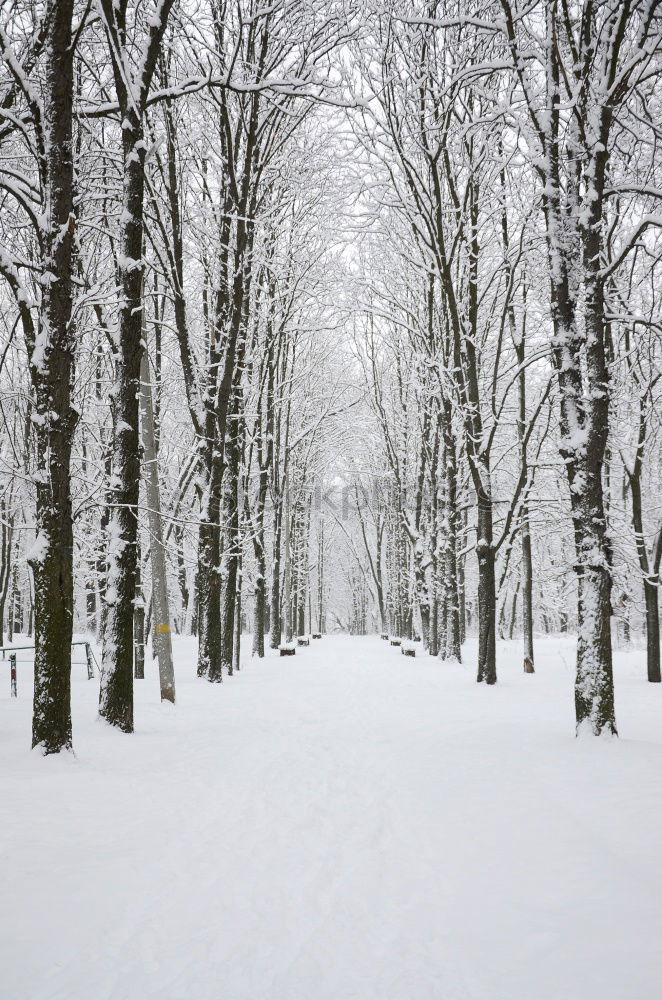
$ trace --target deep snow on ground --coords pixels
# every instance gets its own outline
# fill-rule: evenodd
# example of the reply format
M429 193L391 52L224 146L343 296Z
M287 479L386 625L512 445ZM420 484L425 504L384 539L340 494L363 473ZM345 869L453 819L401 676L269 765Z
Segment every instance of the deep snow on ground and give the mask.
M193 641L175 640L178 706L160 706L154 668L136 687L136 735L121 735L95 719L97 681L86 681L84 665L76 666L73 685L76 758L41 758L29 751L30 679L28 666L19 663L19 699L9 700L9 665L0 681L0 836L3 876L0 931L0 998L7 1000L645 1000L662 997L662 690L646 683L642 654L618 654L616 676L620 740L573 738L573 648L570 639L539 640L536 675L523 675L518 643L499 645L499 684L493 689L474 684L472 644L466 649L467 666L445 665L429 657L406 658L376 638L326 637L290 658L243 659L242 673L215 687L195 678Z

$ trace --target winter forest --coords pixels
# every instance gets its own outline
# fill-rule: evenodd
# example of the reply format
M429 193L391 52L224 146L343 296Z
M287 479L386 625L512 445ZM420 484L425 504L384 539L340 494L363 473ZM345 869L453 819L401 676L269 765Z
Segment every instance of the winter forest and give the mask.
M1 1000L181 1000L351 1000L653 1000L660 992L662 723L659 599L662 557L662 1L648 0L0 0L0 789L10 816L0 837L16 908L3 913Z

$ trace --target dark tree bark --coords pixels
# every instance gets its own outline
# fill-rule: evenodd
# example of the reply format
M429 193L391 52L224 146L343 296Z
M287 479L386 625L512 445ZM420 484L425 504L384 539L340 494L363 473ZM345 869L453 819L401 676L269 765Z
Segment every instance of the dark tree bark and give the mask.
M136 571L136 588L134 606L134 620L133 624L134 636L134 679L144 679L145 639L145 605L142 584L141 561L140 547L138 545Z
M282 633L281 608L281 560L282 542L281 538L282 524L282 507L280 506L274 513L275 518L273 546L272 571L270 625L270 648L276 649L280 646Z
M659 600L659 585L646 579L644 585L646 620L647 657L647 677L649 682L658 683L662 682L661 670L660 643Z
M324 520L321 516L318 522L318 553L317 576L317 629L319 634L323 636L325 629L325 557ZM385 618L382 586L381 585L381 534L378 529L377 538L376 565L378 576L378 594L381 628L383 632L385 628Z
M496 683L496 594L493 537L492 508L491 498L478 495L477 541L478 573L478 613L479 647L477 681L492 684Z
M231 405L232 417L229 423L229 433L226 441L225 454L226 463L224 474L223 497L223 513L224 535L221 579L222 583L221 612L221 672L225 671L228 675L232 675L234 666L235 619L237 600L237 588L240 551L239 504L239 473L241 449L239 438L239 392L235 391Z
M12 576L12 557L13 519L10 503L3 494L0 498L0 645L4 644L4 632L5 606L8 594L10 594L10 584ZM13 620L9 625L9 642L12 642ZM14 618L10 607L10 619Z
M70 478L71 450L77 415L71 397L74 374L75 334L72 321L74 236L76 222L74 196L73 131L74 56L72 34L73 0L49 2L45 17L46 37L44 46L45 74L42 109L34 114L40 158L39 169L46 224L41 234L43 271L54 278L42 284L42 298L37 330L31 330L24 314L34 398L34 417L37 459L36 492L36 545L30 560L34 576L34 609L35 655L32 745L47 754L72 748L70 696L71 651L73 619L73 535Z
M442 402L443 412L443 446L442 451L444 464L443 539L443 612L444 616L443 631L443 645L438 652L442 659L461 662L461 641L459 579L457 554L458 540L457 453L456 444L452 429L452 408L450 400L445 397Z
M252 523L254 553L256 564L256 576L254 597L253 653L262 659L265 654L265 632L267 628L267 593L266 576L267 570L265 540L264 518L269 482L269 470L272 462L273 440L273 396L274 374L273 355L271 351L267 361L268 366L266 402L266 415L264 411L262 397L258 401L257 436L257 460L259 472L258 489L255 505L254 517L251 518L246 497L246 521ZM261 423L266 420L266 427Z
M576 17L553 4L547 6L544 42L539 49L546 76L544 114L531 87L520 46L530 47L530 38L521 41L520 12L511 0L501 0L504 31L537 145L534 163L542 185L549 267L553 329L552 352L560 399L561 453L567 472L575 541L575 566L578 584L578 631L575 697L577 731L616 734L610 625L611 605L611 561L603 483L609 424L610 391L606 336L605 281L612 268L605 268L611 219L609 211L609 159L614 146L613 127L616 109L627 101L647 70L646 46L658 28L651 7L630 3L584 4ZM566 115L568 95L572 94L572 114Z
M119 284L121 290L115 360L116 382L112 452L112 487L110 492L109 551L105 599L106 603L103 656L99 712L109 723L125 732L133 732L133 606L136 582L140 464L139 402L142 347L144 201L146 148L143 119L150 87L173 0L164 0L157 19L151 22L138 78L125 79L131 62L127 37L127 0L100 0L113 66L116 92L122 120L123 196L121 252L118 258Z
M125 732L133 732L133 606L136 586L138 530L138 508L140 476L139 400L142 351L142 270L145 143L141 117L134 107L127 107L121 112L126 115L122 131L124 170L124 223L119 273L121 296L117 350L115 359L116 375L115 419L112 448L112 486L109 498L111 509L109 524L110 541L105 599L107 607L104 635L100 713L108 722Z
M206 494L199 532L198 561L198 596L197 615L199 646L197 672L199 677L206 677L210 682L218 683L222 681L221 610L221 578L220 573L221 551L222 470L222 456L214 444L206 488Z
M652 683L662 683L660 645L659 599L660 566L662 559L662 529L658 532L653 551L649 554L645 540L641 482L647 431L646 395L640 397L639 410L639 430L634 461L631 466L624 459L624 466L631 494L632 510L632 524L644 591L647 652L647 680Z

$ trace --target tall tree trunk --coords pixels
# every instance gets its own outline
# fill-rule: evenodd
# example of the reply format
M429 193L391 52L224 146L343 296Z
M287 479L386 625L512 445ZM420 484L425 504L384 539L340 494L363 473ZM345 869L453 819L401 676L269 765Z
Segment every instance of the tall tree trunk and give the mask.
M107 606L104 634L100 703L100 714L111 724L125 732L133 732L133 606L136 582L140 459L139 417L140 375L142 352L142 266L145 145L141 118L135 110L129 108L123 124L124 185L122 251L119 268L121 299L115 363L116 375L115 418L112 447L112 486L110 492L109 548L105 601Z
M586 281L584 322L589 346L586 351L588 374L592 388L590 401L583 393L578 347L572 348L581 341L571 297L569 276L554 282L552 301L556 341L555 358L561 398L561 450L568 477L574 531L578 585L578 628L575 700L577 732L587 728L594 734L616 733L614 702L610 617L611 613L611 554L608 539L602 484L603 459L607 439L609 397L603 338L604 306L602 286L597 274L597 261L593 260L593 277L585 265ZM593 257L587 249L585 264ZM575 364L568 361L569 352Z
M223 510L224 536L221 579L222 584L221 607L221 669L232 675L234 660L233 652L235 632L234 630L240 541L239 534L239 512L238 499L240 449L237 423L238 415L235 396L229 434L225 447L226 463L223 486Z
M238 561L237 576L237 584L235 606L234 629L233 658L233 672L239 672L240 668L241 641L242 631L242 559L241 555Z
M508 638L512 640L514 632L517 614L517 607L518 599L521 583L518 581L513 595L511 607L510 619L508 631ZM531 668L533 665L533 660L531 660ZM527 672L534 672L531 670L527 670Z
M19 584L18 571L18 567L14 565L12 576L11 609L11 616L9 624L10 640L12 642L15 635L23 632L23 595Z
M153 619L152 648L158 657L161 699L175 703L175 684L171 637L170 615L167 580L167 567L161 513L160 492L149 359L145 348L141 365L141 390L140 397L144 459L146 467L145 487L150 535L150 554L152 573L152 599Z
M582 140L574 119L570 129L571 149L565 148L566 125L561 106L561 48L550 44L548 50L547 82L549 110L546 114L545 186L543 196L549 264L553 331L552 352L560 394L561 453L568 477L575 544L575 563L578 582L578 630L575 699L577 733L587 729L595 735L616 734L610 625L611 605L611 553L608 539L602 479L609 424L609 378L605 350L605 314L603 266L607 223L604 198L613 109L608 101L590 109L593 123L591 145L578 150ZM590 17L586 22L587 37L581 42L591 51L591 72L603 72L605 50L596 58L592 47L599 39L589 34L597 29ZM621 34L614 24L621 16L614 7L614 22L599 41L600 47L621 44L613 40ZM581 170L574 183L566 186L563 179L567 164L574 171L576 162ZM554 7L547 10L547 32L550 40L556 34ZM580 114L587 111L581 104L592 91L588 86L580 93ZM578 314L580 297L583 307L583 318ZM590 393L585 393L584 378L590 386ZM588 192L581 205L582 187ZM578 289L578 275L584 280Z
M660 641L659 606L659 587L653 582L645 579L644 585L646 624L647 658L647 673L648 681L652 683L660 683L662 679L661 672Z
M144 679L145 643L145 606L142 582L142 564L140 546L138 544L136 572L136 588L134 604L134 679Z
M493 538L492 507L491 498L479 495L478 500L477 541L478 571L478 595L479 643L477 681L492 684L496 683L496 594Z
M10 585L12 569L12 517L9 504L3 495L0 499L0 645L4 644L4 627L6 599L10 591ZM12 629L10 624L9 629L9 643L12 641Z
M206 487L199 533L198 558L198 631L199 641L197 674L219 684L222 680L221 576L220 571L221 552L222 464L222 457L215 451L211 464L210 477Z
M640 404L640 417L639 436L634 464L631 470L625 462L625 468L631 492L632 506L632 524L643 583L645 610L647 648L647 674L649 682L658 683L662 682L660 654L659 599L659 566L662 553L662 531L658 536L652 555L648 553L645 539L641 485L641 476L646 436L646 420L643 399Z
M324 521L321 516L318 526L318 554L317 577L317 619L318 623L317 630L319 634L323 634L324 630L324 589L325 585L324 574ZM380 617L382 624L382 630L385 628L384 619L383 596L380 583L378 590L378 595L380 607ZM379 545L378 541L378 549L376 559L380 560Z
M253 653L260 658L264 658L265 652L266 606L266 588L265 584L266 562L262 553L258 560L257 569L257 575L254 592L254 613L253 636Z
M262 463L262 456L260 452L260 476L255 523L253 527L253 545L256 564L256 577L254 595L253 654L263 659L265 653L265 633L267 625L266 553L265 548L264 514L268 484L268 464Z
M460 600L458 590L458 565L457 552L458 548L457 475L457 454L455 440L452 429L452 407L449 399L444 399L443 405L444 413L443 421L445 494L444 505L444 610L445 614L443 658L450 661L461 662Z
M119 315L115 349L115 387L113 417L112 468L110 495L109 546L105 601L106 607L99 712L108 722L125 732L133 732L133 605L136 579L140 466L139 407L142 349L144 192L146 148L143 117L160 47L173 0L162 0L156 18L152 19L141 57L137 61L137 77L132 73L127 37L127 0L99 0L108 40L121 119L123 166L123 198L118 276L120 289Z
M43 104L44 152L41 171L47 226L44 231L43 272L55 278L42 284L42 306L36 340L30 346L30 373L34 389L35 429L38 470L36 481L36 544L30 559L34 575L35 653L32 745L47 754L72 748L72 733L70 697L71 652L73 621L73 533L70 485L70 461L76 417L71 398L74 370L74 347L76 339L72 319L72 295L73 247L75 224L72 134L74 85L72 32L73 0L55 0L49 4L45 19L47 37L44 49L47 62Z
M292 607L292 583L291 534L291 515L289 499L289 483L286 481L283 516L285 524L284 537L284 561L285 559L283 594L283 602L285 622L285 641L289 643L293 640L294 626Z
M533 630L533 573L532 550L528 504L525 496L520 515L520 524L522 555L522 568L521 579L522 601L523 652L524 659L534 665ZM521 474L525 479L528 475L528 460L526 438L526 373L524 365L524 339L522 335L515 343L517 361L520 369L518 377L518 433L520 453L520 464Z
M280 646L282 630L281 613L281 597L280 584L282 513L282 504L280 504L274 513L275 520L273 546L272 575L271 597L270 648L276 649Z

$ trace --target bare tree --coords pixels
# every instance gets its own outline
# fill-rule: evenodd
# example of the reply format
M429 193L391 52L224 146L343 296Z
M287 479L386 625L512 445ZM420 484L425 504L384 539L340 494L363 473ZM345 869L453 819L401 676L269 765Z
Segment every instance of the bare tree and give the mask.
M145 27L145 37L139 37L143 25L135 25L133 33L126 20L130 12L128 1L99 0L99 7L107 37L117 100L121 117L123 180L123 204L121 220L121 252L117 257L120 295L115 353L116 382L112 447L108 563L105 597L106 607L102 682L100 694L100 714L111 724L126 732L133 732L133 604L135 596L140 465L139 408L142 344L144 195L146 150L144 120L150 89L173 0L159 0L156 12Z
M73 617L73 535L70 474L71 452L77 414L72 402L75 351L73 275L76 221L74 177L73 122L75 27L73 0L47 3L42 22L35 24L26 49L23 38L13 39L0 27L0 55L12 83L5 105L7 127L18 132L34 160L36 179L5 166L0 182L32 224L37 256L38 299L34 300L21 275L23 259L0 253L0 270L8 282L19 313L28 350L33 394L32 420L36 440L37 468L33 477L36 494L36 543L30 556L35 585L35 682L32 743L48 754L72 747L70 684ZM23 105L18 116L10 113L14 105ZM28 125L23 125L21 115L25 114Z

